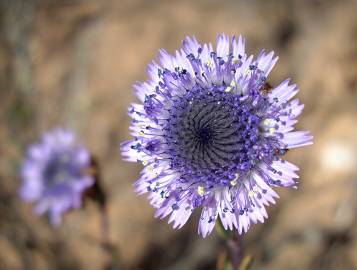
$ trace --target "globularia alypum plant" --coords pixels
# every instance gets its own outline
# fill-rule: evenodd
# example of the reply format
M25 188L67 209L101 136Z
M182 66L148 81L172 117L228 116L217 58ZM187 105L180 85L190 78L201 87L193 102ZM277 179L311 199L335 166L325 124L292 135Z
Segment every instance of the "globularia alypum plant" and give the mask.
M176 228L181 228L196 208L202 209L198 231L204 238L212 232L218 217L225 230L237 229L239 235L247 231L252 223L263 222L267 215L265 207L274 202L278 196L273 187L297 187L297 167L282 159L288 149L312 144L312 136L307 131L292 131L304 106L296 99L292 99L298 92L296 85L286 80L273 88L267 78L278 58L271 52L261 51L257 58L246 55L244 39L219 35L215 50L211 44L199 44L195 38L184 39L182 48L172 56L164 50L160 51L159 63L153 62L148 66L149 80L135 85L135 92L141 103L129 106L129 114L132 118L131 133L134 138L122 144L122 154L126 160L141 163L145 166L136 185L136 190L139 194L148 192L152 205L157 209L156 216L163 218L169 216L169 221ZM93 199L98 203L104 220L103 224L107 224L105 205L105 194L99 183L99 166L86 148L78 143L73 131L58 128L44 134L40 142L30 146L21 170L22 182L19 193L23 200L36 203L34 210L38 214L48 213L52 224L59 225L63 214L71 209L80 207L85 197ZM241 263L241 254L239 244L231 245L231 259L234 269ZM103 226L103 243L108 247L107 226Z
M183 42L183 47L172 55L164 50L160 50L158 63L153 61L148 67L149 80L134 85L136 95L141 103L130 104L129 111L132 122L130 129L133 139L122 143L122 154L127 161L141 162L144 166L139 179L136 183L136 191L140 194L148 192L151 203L157 210L155 216L163 218L169 216L169 223L173 223L173 228L181 228L196 208L202 209L198 232L204 237L210 234L218 217L225 229L237 229L240 234L247 231L252 223L263 222L267 215L265 207L274 202L278 196L272 187L297 187L297 166L282 159L288 149L312 144L312 137L307 131L293 131L304 105L300 104L298 99L292 99L298 91L298 87L287 80L272 88L267 79L278 58L271 52L261 51L257 58L246 55L244 38L219 35L216 48L210 44L199 44L195 38L187 37Z
M29 147L26 158L22 165L21 171L22 181L22 185L19 190L19 194L22 199L28 202L35 202L36 204L34 209L35 213L40 215L46 213L48 214L52 224L56 226L60 225L62 215L66 212L74 208L81 208L84 192L94 184L95 180L93 176L86 172L91 165L91 157L89 152L82 144L78 143L77 139L74 133L68 129L57 128L44 134L40 142L34 144Z

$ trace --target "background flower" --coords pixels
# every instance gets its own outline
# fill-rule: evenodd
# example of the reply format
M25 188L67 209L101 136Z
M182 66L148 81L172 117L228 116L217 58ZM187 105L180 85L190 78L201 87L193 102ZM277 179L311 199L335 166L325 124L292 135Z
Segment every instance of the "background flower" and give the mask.
M246 54L244 39L219 34L216 49L210 44L199 44L195 38L186 38L183 42L183 48L173 56L164 50L160 50L160 64L153 62L148 69L150 80L135 85L135 93L143 104L132 104L128 111L133 120L130 130L135 139L122 144L123 156L130 161L141 161L145 168L136 184L138 193L150 192L151 203L157 208L156 216L163 218L170 215L169 221L176 228L182 227L186 222L195 208L202 207L202 212L199 224L199 232L204 237L211 232L218 216L225 229L238 229L239 233L246 232L252 223L263 222L267 215L265 206L275 202L278 196L271 186L296 187L297 167L290 163L281 159L288 149L311 144L312 136L307 132L293 131L297 116L301 114L303 108L298 99L291 100L298 91L297 87L286 80L274 88L266 80L278 58L272 52L267 53L263 50L256 59Z
M21 174L23 182L19 192L22 199L28 202L36 202L34 212L40 215L48 212L52 224L59 225L61 221L61 215L70 209L80 207L82 202L82 196L84 191L93 184L94 180L90 175L86 174L85 170L90 166L90 155L87 149L77 143L74 133L72 131L58 128L44 134L40 142L31 146L28 151L27 156L22 166Z

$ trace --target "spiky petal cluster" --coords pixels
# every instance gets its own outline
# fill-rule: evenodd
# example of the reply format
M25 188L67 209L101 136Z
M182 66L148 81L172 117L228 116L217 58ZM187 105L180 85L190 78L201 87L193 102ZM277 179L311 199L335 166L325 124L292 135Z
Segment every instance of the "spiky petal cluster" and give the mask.
M48 212L50 220L53 225L60 225L62 214L72 208L79 208L81 205L83 192L94 183L94 179L84 171L90 166L90 155L87 149L76 142L76 137L70 130L60 129L55 129L43 135L42 141L29 147L26 159L24 160L21 171L22 181L22 185L19 190L19 194L22 199L28 202L36 202L35 213L40 215Z
M297 116L301 114L303 106L298 99L291 100L298 90L295 84L291 84L286 80L274 88L267 82L268 75L277 61L273 52L267 53L262 51L256 59L246 54L244 39L219 35L215 50L211 44L199 44L195 38L186 38L183 42L183 47L172 56L164 50L160 50L160 64L153 62L148 67L149 80L135 85L135 92L142 104L132 104L129 109L129 114L132 118L131 133L134 138L122 144L122 153L126 160L135 162L139 161L145 166L135 187L139 194L149 192L152 205L157 208L156 217L170 216L169 220L175 228L182 228L195 208L202 208L198 231L204 238L211 232L218 217L226 229L236 228L239 233L246 232L252 223L263 222L267 215L265 207L274 201L278 196L272 186L296 187L297 167L281 158L288 149L311 144L313 139L308 132L293 131Z

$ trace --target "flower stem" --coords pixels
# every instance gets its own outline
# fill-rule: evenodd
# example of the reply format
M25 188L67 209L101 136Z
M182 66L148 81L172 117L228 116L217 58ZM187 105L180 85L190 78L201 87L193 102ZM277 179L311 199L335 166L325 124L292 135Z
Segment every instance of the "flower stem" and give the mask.
M226 252L220 254L219 261L217 265L218 270L222 269L243 270L247 270L250 265L251 257L249 256L244 257L242 245L242 237L240 234L230 231L226 230L220 221L218 221L215 227L218 234L224 239L226 244L227 250ZM226 262L222 263L223 257ZM223 269L222 265L226 265ZM227 256L223 254L229 254Z
M94 183L92 187L86 191L85 197L90 199L94 201L98 205L100 216L101 240L101 246L104 252L109 255L110 261L108 265L105 269L121 269L120 264L121 266L118 249L115 244L114 245L110 239L109 220L107 198L107 196L104 189L102 185L101 177L100 168L99 164L92 154L91 166L88 171L94 178Z
M229 251L231 261L233 269L234 270L239 270L243 259L242 240L242 239L241 235L237 234L235 235L233 235L233 237L227 240L227 244Z
M85 196L94 201L98 205L100 213L101 230L102 238L102 245L105 250L110 245L109 236L109 226L107 210L107 197L101 183L101 177L100 168L98 162L92 154L91 161L91 166L87 173L93 176L94 180L94 184L91 188L87 190Z

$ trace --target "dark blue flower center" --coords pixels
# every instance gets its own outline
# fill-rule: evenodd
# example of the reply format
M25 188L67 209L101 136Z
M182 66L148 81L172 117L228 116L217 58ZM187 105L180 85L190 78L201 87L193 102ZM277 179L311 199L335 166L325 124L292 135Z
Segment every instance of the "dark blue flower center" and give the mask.
M210 128L204 127L197 131L195 135L196 135L197 139L200 143L204 145L209 144L212 140L213 136L213 132Z
M248 172L260 160L260 156L264 156L263 151L269 151L264 144L264 139L261 135L259 126L261 121L259 104L253 105L252 100L243 99L240 95L227 92L218 87L211 90L203 89L193 89L175 100L173 106L170 110L170 116L165 125L165 139L169 149L167 152L170 156L172 167L186 174L194 174L196 178L204 178L214 182L222 179L231 180L237 172Z
M60 184L69 181L74 177L78 176L80 173L76 167L73 163L69 154L61 153L62 154L57 154L53 156L51 160L49 160L47 166L45 166L43 173L44 180L45 180L47 184L52 185Z

